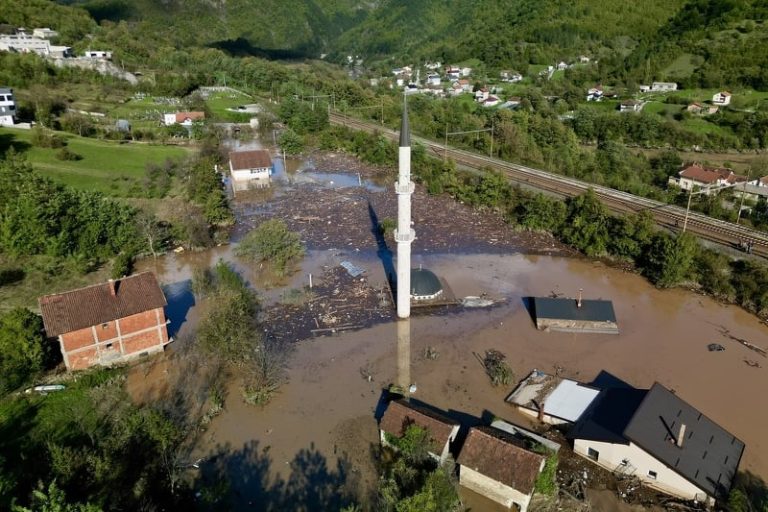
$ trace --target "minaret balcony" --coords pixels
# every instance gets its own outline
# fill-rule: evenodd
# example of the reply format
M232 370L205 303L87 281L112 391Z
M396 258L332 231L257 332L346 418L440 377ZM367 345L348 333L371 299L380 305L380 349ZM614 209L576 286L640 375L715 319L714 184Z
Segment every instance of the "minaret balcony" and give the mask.
M408 243L412 242L415 238L415 230L411 229L405 233L401 233L397 230L395 230L394 235L395 241L399 243L401 242Z
M415 185L411 180L405 184L401 184L400 182L395 182L395 188L396 194L400 195L405 194L413 194L415 190Z

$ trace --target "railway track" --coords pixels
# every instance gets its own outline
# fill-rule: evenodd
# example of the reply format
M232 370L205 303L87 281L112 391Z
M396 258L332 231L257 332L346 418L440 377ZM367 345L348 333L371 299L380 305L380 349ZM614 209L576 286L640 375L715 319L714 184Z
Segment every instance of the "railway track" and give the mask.
M658 225L674 230L681 231L685 220L685 209L664 203L552 173L454 148L420 137L412 136L412 139L440 156L445 155L459 164L476 169L490 168L503 172L511 181L563 197L570 197L582 194L591 188L608 209L616 213L638 213L649 210ZM768 259L768 235L759 231L710 217L696 212L689 212L686 230L703 239L732 247L737 247L745 243L752 243L752 253ZM371 133L376 132L395 141L399 140L399 133L392 130L338 113L333 112L329 115L331 123Z

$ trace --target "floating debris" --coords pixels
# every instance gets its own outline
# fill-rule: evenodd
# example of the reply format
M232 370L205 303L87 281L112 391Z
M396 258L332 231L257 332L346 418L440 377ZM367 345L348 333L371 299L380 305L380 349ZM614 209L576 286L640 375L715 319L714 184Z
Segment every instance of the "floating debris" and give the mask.
M481 297L475 296L467 296L460 300L461 305L468 308L474 308L489 307L495 304L493 300Z
M725 348L721 345L716 343L712 343L707 346L708 350L711 352L720 352L725 350Z
M365 270L361 268L356 266L352 263L348 261L342 261L340 264L343 268L347 270L347 271L351 277L355 278L365 273Z

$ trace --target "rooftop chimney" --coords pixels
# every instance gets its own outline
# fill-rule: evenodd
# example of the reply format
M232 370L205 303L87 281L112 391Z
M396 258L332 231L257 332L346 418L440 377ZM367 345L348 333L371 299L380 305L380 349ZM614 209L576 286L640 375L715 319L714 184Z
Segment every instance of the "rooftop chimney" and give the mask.
M581 287L579 290L577 301L577 308L581 308L582 306L582 293L583 289Z
M110 291L111 296L115 297L116 296L116 292L117 284L115 280L111 279L109 279L108 283Z
M682 448L685 432L686 430L686 426L683 422L680 427L679 433L677 439L677 443L676 443L678 448Z

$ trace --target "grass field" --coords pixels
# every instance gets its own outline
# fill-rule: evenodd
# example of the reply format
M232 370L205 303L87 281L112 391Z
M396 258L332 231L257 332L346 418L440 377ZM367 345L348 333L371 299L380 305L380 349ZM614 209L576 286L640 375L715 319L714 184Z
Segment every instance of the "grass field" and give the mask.
M86 138L62 132L57 133L67 140L67 149L83 157L76 161L61 161L55 156L59 150L35 147L30 142L31 132L27 130L0 128L0 152L4 152L4 146L12 145L17 151L23 153L35 169L41 173L59 182L76 188L97 191L110 195L124 197L130 196L144 175L147 163L159 163L169 158L183 158L191 152L185 148L134 143L122 143Z
M246 96L231 92L220 92L211 95L206 99L206 103L216 119L225 121L238 122L247 122L250 118L255 116L255 114L247 114L228 111L227 108L234 108L244 104L256 103L256 101Z

